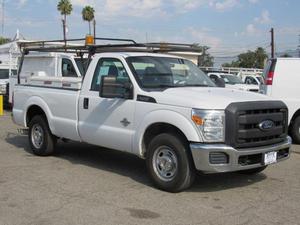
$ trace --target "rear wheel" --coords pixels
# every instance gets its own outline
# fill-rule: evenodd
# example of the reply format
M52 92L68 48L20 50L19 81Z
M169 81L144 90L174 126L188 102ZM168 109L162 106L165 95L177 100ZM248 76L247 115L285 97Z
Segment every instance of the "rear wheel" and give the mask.
M294 143L299 144L300 144L300 116L299 116L292 122L291 131L291 135Z
M39 156L47 156L53 154L55 145L56 143L56 139L52 134L49 128L47 121L45 117L41 115L38 115L33 117L29 124L29 142L30 146L33 151L33 153Z
M189 151L188 146L181 138L176 136L176 135L164 133L157 136L151 141L148 147L146 160L147 166L148 171L152 180L156 186L160 189L170 192L178 192L183 190L191 186L194 180L195 174L193 163Z
M261 172L267 168L267 166L264 166L262 167L251 169L238 171L239 174L250 175L252 175L257 174Z

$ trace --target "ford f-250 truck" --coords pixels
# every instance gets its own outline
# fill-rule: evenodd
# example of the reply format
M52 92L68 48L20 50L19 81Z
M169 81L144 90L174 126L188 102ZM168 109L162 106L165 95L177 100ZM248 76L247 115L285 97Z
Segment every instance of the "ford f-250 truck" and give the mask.
M162 54L148 52L122 51L115 50L110 52L95 51L81 85L73 88L64 88L64 85L52 86L48 81L47 85L21 84L16 86L14 92L13 118L16 123L29 129L29 142L34 154L41 156L51 155L54 151L57 139L68 139L131 153L145 159L149 174L155 185L160 189L172 192L179 192L191 186L197 170L206 173L218 173L236 171L245 174L259 173L269 165L287 159L290 154L291 139L287 135L287 120L288 110L284 103L259 94L217 87L195 64L183 58Z

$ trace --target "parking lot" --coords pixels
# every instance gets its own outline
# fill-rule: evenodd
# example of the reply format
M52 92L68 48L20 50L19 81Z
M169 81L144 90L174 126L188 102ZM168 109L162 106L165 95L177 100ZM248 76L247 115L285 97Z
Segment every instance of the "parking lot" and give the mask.
M172 194L160 191L153 187L148 178L143 160L130 155L74 142L66 143L59 142L55 156L45 158L34 156L30 151L26 136L18 132L18 127L11 121L10 113L6 112L0 119L0 225L30 224L35 225L68 224L186 224L210 224L214 225L223 224L300 224L300 147L294 145L290 160L271 166L261 174L252 176L245 176L237 174L205 175L199 175L192 188L182 193Z

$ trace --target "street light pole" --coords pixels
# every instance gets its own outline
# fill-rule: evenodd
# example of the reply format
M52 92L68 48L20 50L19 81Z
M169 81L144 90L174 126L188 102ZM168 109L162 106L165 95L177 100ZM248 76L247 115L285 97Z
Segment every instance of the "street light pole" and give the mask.
M271 58L275 58L275 51L274 36L274 28L271 28L271 32L270 30L271 34Z

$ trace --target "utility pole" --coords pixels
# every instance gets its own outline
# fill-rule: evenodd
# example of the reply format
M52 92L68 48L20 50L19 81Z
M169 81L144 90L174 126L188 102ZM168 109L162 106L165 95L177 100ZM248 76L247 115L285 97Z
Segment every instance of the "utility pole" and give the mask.
M94 44L96 44L96 21L94 18L93 22L93 26L94 40Z
M274 37L274 28L271 28L271 32L270 30L271 34L271 58L275 58L275 52L274 48L275 50Z
M2 0L2 36L4 36L4 31L5 17L5 0Z

